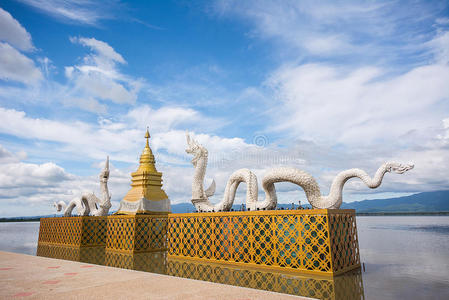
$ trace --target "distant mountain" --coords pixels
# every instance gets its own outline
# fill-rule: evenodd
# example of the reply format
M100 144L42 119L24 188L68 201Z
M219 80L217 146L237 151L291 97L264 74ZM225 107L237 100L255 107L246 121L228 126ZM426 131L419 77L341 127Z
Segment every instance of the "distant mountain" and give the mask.
M425 192L403 197L385 199L367 200L348 203L343 203L342 208L349 208L354 209L359 213L363 213L367 212L371 213L380 212L432 212L449 211L449 190L444 191Z
M346 209L354 209L359 213L395 212L434 212L449 211L449 190L445 191L425 192L403 197L359 201L348 203L343 203L341 208ZM172 204L172 213L184 213L193 212L195 209L191 203ZM278 208L291 209L291 204L278 204ZM241 210L241 205L234 205L233 210ZM310 208L309 204L302 206L305 207Z
M192 203L181 203L179 204L173 204L171 205L172 213L187 213L194 212L195 210L195 208Z

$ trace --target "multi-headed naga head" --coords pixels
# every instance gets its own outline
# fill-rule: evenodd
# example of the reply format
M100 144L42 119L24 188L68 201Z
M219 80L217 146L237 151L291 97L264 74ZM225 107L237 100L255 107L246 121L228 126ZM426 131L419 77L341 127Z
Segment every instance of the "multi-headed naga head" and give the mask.
M198 142L191 138L188 132L186 132L187 144L187 148L185 149L186 153L194 155L194 157L191 161L193 165L196 165L196 162L202 157L206 157L208 156L208 152L206 148L205 148L200 144Z
M414 165L412 164L403 164L395 162L390 162L386 163L386 168L387 172L394 172L398 174L402 174L414 168Z
M102 171L99 176L101 182L106 183L108 181L109 175L109 156L107 156L107 158L104 169Z

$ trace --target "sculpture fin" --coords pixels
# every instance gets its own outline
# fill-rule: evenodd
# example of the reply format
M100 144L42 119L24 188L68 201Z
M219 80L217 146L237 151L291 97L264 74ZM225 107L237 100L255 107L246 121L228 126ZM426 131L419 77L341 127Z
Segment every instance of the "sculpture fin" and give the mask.
M206 196L209 197L213 196L215 192L216 186L215 180L213 180L210 186L205 191Z
M191 139L188 131L186 129L186 135L187 143L190 147L191 145Z
M54 204L53 204L57 211L58 212L62 211L60 210L65 210L65 209L67 205L64 203L66 202L60 201L58 203L54 202Z
M107 156L107 158L104 169L105 171L109 171L109 156Z

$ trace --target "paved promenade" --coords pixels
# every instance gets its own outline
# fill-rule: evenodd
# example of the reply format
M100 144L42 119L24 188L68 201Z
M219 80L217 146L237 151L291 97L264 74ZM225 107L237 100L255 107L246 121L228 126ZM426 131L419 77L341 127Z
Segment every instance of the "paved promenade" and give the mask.
M104 298L115 299L246 299L310 299L271 292L207 282L156 274L69 261L5 252L0 252L0 299L100 299Z

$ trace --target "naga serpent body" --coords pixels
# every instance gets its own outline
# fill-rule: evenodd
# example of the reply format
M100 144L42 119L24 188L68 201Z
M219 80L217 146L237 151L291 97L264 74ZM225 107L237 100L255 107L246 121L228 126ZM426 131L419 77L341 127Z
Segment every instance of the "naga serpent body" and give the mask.
M93 216L106 216L111 206L111 201L110 203L111 196L109 193L107 183L109 176L109 158L108 156L104 168L99 176L100 180L100 186L102 194L102 199L98 199L93 192L84 192L80 197L76 197L67 204L63 201L55 202L54 206L58 212L62 210L64 211L64 216L66 217L71 216L74 208L76 208L79 216L87 216L90 214Z
M191 162L196 167L192 184L192 202L197 210L206 212L217 211L229 211L232 207L237 189L240 183L244 182L247 184L246 201L247 210L256 210L275 209L277 205L277 201L276 190L274 184L280 182L290 182L298 185L302 187L310 204L313 208L328 209L339 209L342 203L342 193L344 185L348 180L355 177L359 178L369 187L373 189L379 187L386 172L392 172L401 174L413 168L413 165L402 164L394 162L387 162L380 166L373 179L364 171L360 169L350 169L339 173L334 179L331 186L329 195L323 197L317 182L310 174L301 170L295 168L285 167L268 170L262 181L262 187L265 193L265 199L262 201L258 201L258 187L256 174L247 169L240 169L232 173L227 183L222 201L214 205L209 202L208 198L214 194L215 190L215 181L213 181L210 187L204 192L203 186L204 178L207 165L208 152L204 147L191 138L187 132L187 141L188 147L185 152L195 155Z

